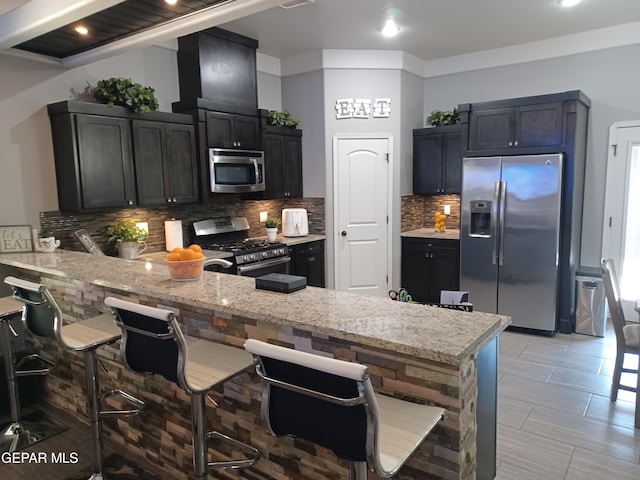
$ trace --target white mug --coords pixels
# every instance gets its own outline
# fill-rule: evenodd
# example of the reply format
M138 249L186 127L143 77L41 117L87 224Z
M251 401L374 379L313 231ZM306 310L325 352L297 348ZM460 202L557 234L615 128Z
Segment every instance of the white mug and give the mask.
M49 253L54 252L56 248L60 247L60 240L56 240L52 235L52 237L38 238L37 243L37 251Z

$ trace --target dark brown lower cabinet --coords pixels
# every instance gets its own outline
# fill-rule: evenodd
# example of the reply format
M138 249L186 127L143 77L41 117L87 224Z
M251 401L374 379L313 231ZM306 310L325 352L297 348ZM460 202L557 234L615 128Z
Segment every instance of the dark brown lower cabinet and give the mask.
M292 259L291 266L291 274L307 277L307 285L325 288L324 246L324 240L319 240L293 246L289 246L290 255Z
M424 303L440 303L440 290L459 290L459 239L435 239L402 237L401 279L402 285L411 294L413 301Z

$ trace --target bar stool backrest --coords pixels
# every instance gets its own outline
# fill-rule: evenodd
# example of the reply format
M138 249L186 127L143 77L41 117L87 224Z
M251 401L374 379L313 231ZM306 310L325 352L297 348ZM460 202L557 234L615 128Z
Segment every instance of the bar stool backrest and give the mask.
M177 384L182 388L188 391L184 376L186 357L186 342L174 314L170 311L138 304L107 296L104 301L106 305L112 308L116 319L116 323L122 330L122 334L120 351L122 360L128 368L136 372L157 374Z
M262 405L262 416L272 433L276 435L290 435L308 440L332 450L338 457L355 462L366 462L368 456L374 455L377 427L377 406L367 367L363 365L293 350L249 339L245 344L245 349L253 354L257 372L266 382L263 392Z
M64 345L61 337L60 330L62 326L62 313L59 307L48 290L44 285L9 276L5 278L5 282L13 288L13 297L25 304L25 309L23 310L22 319L26 327L32 334L42 337L52 338L57 340Z

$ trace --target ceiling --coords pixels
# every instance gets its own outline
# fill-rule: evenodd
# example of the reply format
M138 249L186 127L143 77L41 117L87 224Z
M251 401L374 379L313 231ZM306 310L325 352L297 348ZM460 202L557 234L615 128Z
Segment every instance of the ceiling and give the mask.
M553 0L318 0L287 10L277 5L292 0L233 0L199 13L193 12L221 0L178 0L181 9L190 16L176 20L158 13L169 11L162 0L2 0L0 8L0 51L29 50L44 54L44 58L71 67L88 63L135 48L161 42L217 25L223 28L259 40L259 52L278 58L285 58L321 49L402 50L424 60L432 60L548 39L640 21L640 0L585 0L574 8L562 8ZM72 24L91 15L109 19L91 41L76 39L70 32ZM378 30L387 16L393 16L401 28L400 35L390 39L383 37ZM123 31L128 26L141 24L142 31L131 35ZM161 1L162 7L152 8L147 4Z

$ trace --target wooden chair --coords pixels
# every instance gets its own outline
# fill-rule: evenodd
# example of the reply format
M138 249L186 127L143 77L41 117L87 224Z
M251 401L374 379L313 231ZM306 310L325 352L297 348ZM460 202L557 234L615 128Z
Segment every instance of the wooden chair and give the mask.
M602 259L602 266L604 271L603 276L603 281L610 314L615 332L617 349L610 396L611 402L617 401L618 390L621 389L638 393L638 388L620 384L621 372L638 374L638 368L634 369L623 368L625 354L631 354L640 355L640 324L637 322L630 322L626 321L620 299L620 291L614 265L612 259ZM636 427L639 427L640 420L638 418L638 412L636 412Z
M406 401L374 393L367 367L363 365L316 355L249 339L244 348L253 355L257 373L265 382L262 395L262 417L272 435L289 435L305 439L330 449L339 457L351 462L350 479L355 480L367 480L367 467L384 478L393 477L445 415L445 409Z

